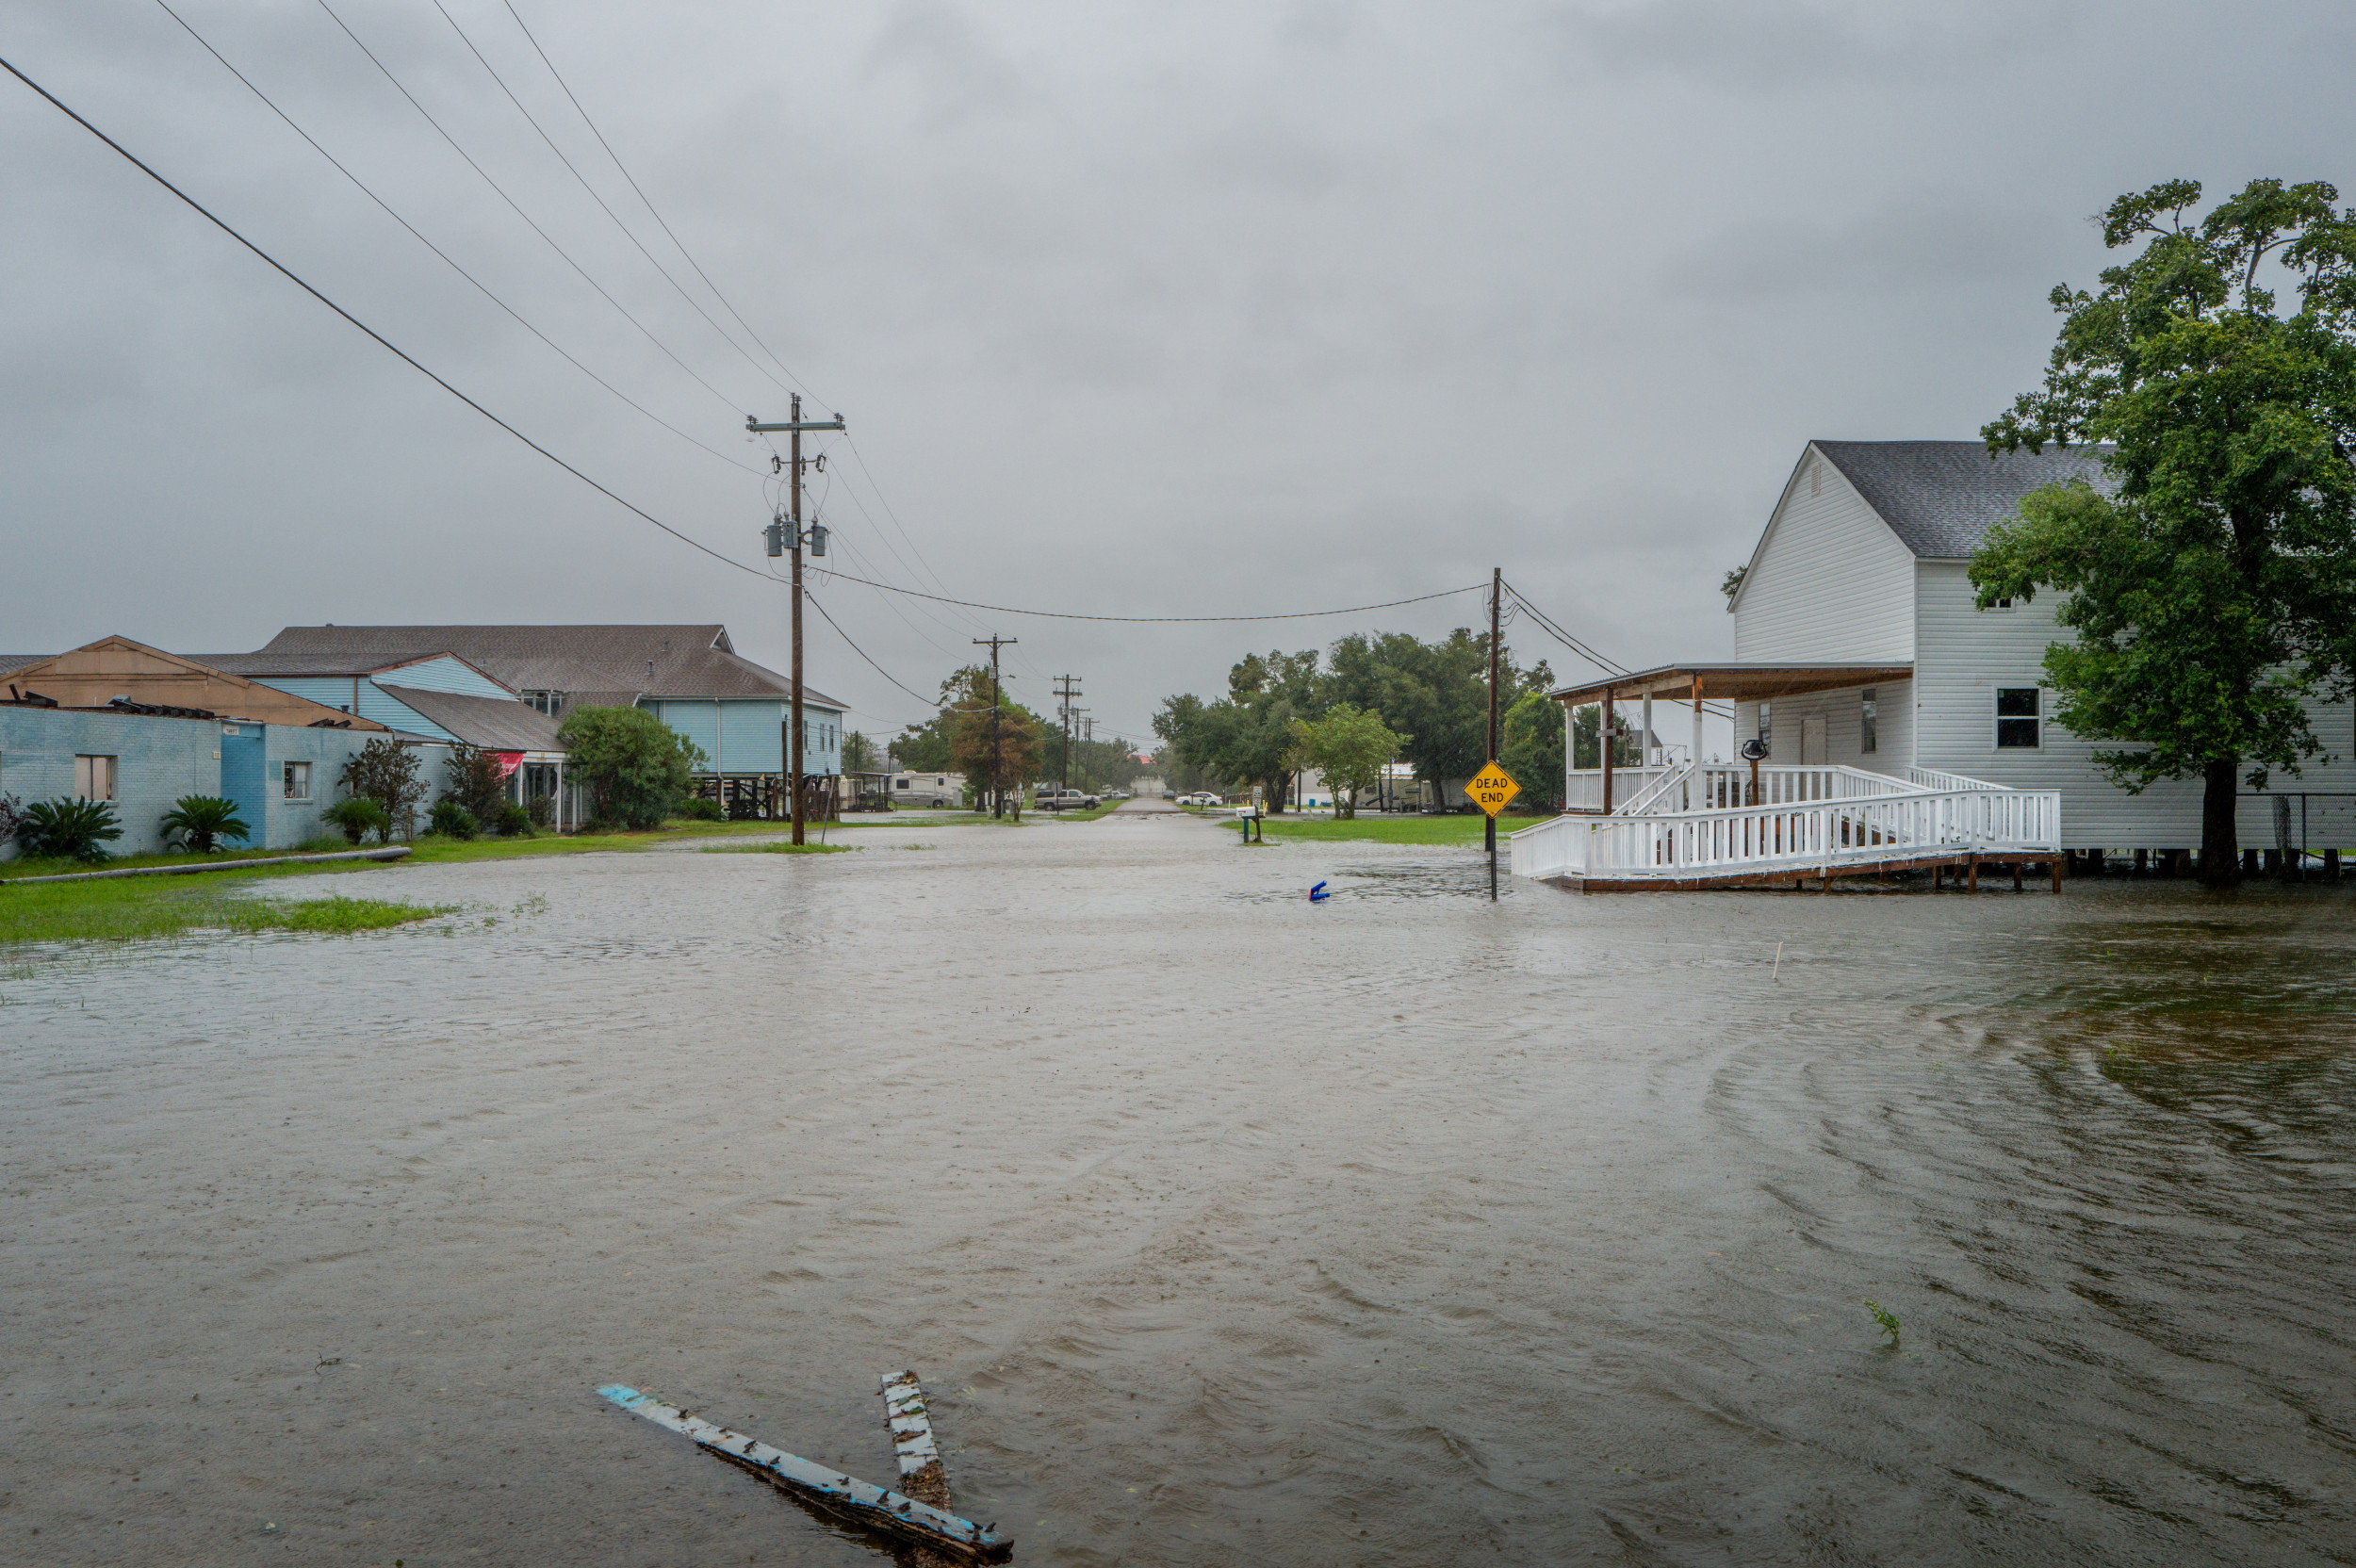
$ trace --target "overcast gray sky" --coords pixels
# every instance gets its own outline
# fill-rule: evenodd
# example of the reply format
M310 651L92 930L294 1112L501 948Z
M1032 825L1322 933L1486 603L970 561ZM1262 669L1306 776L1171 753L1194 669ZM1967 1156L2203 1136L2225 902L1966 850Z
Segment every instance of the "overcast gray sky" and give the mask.
M2088 218L2120 191L2187 175L2220 192L2256 175L2356 181L2355 12L2343 4L2063 5L1699 0L1587 5L626 4L514 0L522 18L702 268L815 399L848 417L865 469L839 447L816 487L843 569L992 603L1126 615L1322 610L1507 577L1587 641L1632 665L1729 651L1719 578L1742 558L1806 438L1967 437L2037 378L2053 331L2043 294L2102 265ZM660 534L507 437L294 288L13 80L0 77L0 651L48 652L116 631L182 652L249 650L293 623L722 621L749 656L785 666L785 593ZM624 405L475 291L299 139L151 0L12 1L0 32L8 57L394 342L612 489L724 554L758 566L764 485ZM786 394L695 312L570 176L430 0L330 0L347 23L491 176L691 373L596 293L402 98L315 0L172 0L217 48L426 236L597 375L728 458L766 469L742 417L783 418ZM839 583L819 590L832 616L891 675L924 694L993 628L1017 638L1014 693L1045 708L1052 675L1079 674L1100 727L1141 733L1165 694L1219 691L1235 657L1380 626L1432 636L1482 613L1474 595L1362 618L1241 627L1109 626L951 611ZM557 144L714 318L746 338L646 216L499 0L441 0ZM812 616L810 679L884 731L924 712ZM1526 621L1510 634L1523 655L1585 673Z

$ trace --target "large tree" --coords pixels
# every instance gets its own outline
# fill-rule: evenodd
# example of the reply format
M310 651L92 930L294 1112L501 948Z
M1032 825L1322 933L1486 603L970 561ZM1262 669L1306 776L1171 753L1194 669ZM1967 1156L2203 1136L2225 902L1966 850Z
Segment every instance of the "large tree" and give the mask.
M1401 754L1427 782L1470 778L1487 760L1488 640L1486 633L1460 628L1439 642L1427 644L1406 633L1350 634L1334 643L1330 654L1332 698L1379 712L1387 724L1410 737ZM1500 715L1530 691L1544 691L1553 680L1544 661L1526 670L1515 666L1509 649L1500 650Z
M2056 286L2051 300L2064 320L2043 385L1983 431L1992 453L2048 444L2106 443L2107 494L2083 482L2045 487L2025 498L2016 520L1991 530L1970 569L1981 605L2058 590L2057 621L2077 636L2049 648L2043 664L2058 700L2054 718L2074 735L2119 744L2094 754L2106 775L2133 792L2170 777L2204 780L2201 879L2222 887L2239 878L2234 793L2323 753L2302 703L2348 695L2356 660L2356 214L2335 211L2332 186L2260 180L2191 222L2201 187L2179 180L2118 199L2102 219L2106 246L2140 248L2090 291ZM2269 283L2291 283L2296 307L2283 311Z
M1378 787L1384 767L1399 756L1408 738L1386 727L1380 715L1344 702L1333 705L1319 721L1294 719L1290 725L1294 742L1292 764L1297 770L1315 768L1333 792L1336 818L1354 818L1358 794Z

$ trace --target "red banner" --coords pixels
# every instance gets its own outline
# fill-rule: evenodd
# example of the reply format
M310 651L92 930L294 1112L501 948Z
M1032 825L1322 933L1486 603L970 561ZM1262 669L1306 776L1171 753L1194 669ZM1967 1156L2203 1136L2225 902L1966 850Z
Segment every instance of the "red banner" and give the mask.
M501 777L511 776L521 763L523 756L522 752L494 752L490 754L498 760Z

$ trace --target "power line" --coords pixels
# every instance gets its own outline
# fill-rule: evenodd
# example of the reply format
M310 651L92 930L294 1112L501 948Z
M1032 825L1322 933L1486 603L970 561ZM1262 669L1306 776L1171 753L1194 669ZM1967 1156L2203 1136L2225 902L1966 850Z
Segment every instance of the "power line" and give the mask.
M165 0L155 0L165 12L279 118L358 189L460 276L538 339L623 402L672 433L726 463L750 473L759 470L712 448L646 409L559 345L436 245L332 154L230 61Z
M503 0L505 7L562 90L663 230L720 302L794 385L806 393L810 392L759 335L686 248L627 168L520 16L511 0Z
M438 0L432 2L495 82L587 193L682 299L759 374L783 389L786 385L753 358L666 270L576 167L477 47L469 35Z
M1478 584L1392 601L1333 610L1260 614L1174 616L1124 616L1055 612L990 605L924 593L836 572L828 568L815 568L825 575L885 591L971 609L1047 618L1133 624L1181 624L1254 622L1340 616L1415 604L1484 589L1487 585Z
M1628 668L1602 656L1561 629L1552 619L1523 596L1509 582L1504 585L1521 607L1528 610L1536 623L1565 646L1609 675L1625 675L1632 673ZM1711 704L1706 698L1701 706L1705 712L1732 721L1736 716L1732 709Z
M806 595L807 600L838 634L848 646L889 682L921 703L930 703L934 701L915 692L894 678L854 642L832 618L815 595Z
M0 67L13 75L181 201L352 326L525 446L646 522L722 563L752 575L767 577L767 573L714 550L634 505L536 442L429 368L339 305L40 85L7 59L0 57Z
M504 202L615 310L693 379L725 405L734 409L737 402L721 393L633 316L522 208L455 139L324 0L316 1L381 73Z

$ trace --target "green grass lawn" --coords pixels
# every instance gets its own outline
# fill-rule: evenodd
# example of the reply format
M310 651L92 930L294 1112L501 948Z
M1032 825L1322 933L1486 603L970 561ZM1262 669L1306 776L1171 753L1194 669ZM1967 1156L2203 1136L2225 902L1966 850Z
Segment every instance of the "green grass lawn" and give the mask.
M302 868L265 868L226 886L223 878L156 877L0 888L0 944L70 940L131 940L172 937L191 930L288 931L346 934L377 929L455 912L455 906L421 906L364 897L338 896L298 902L242 896L253 881L286 874L303 874Z
M1363 814L1352 820L1332 821L1284 815L1262 818L1265 838L1271 842L1294 840L1308 841L1371 841L1404 844L1477 846L1483 842L1483 819L1480 814L1410 815ZM1531 819L1499 818L1500 837L1531 824ZM1242 823L1231 820L1222 825L1240 832Z
M1025 814L1045 821L1094 821L1119 808L1124 802L1115 801L1104 801L1095 808L1052 811L1026 808Z
M345 852L353 848L339 836L312 841L297 847L270 849L243 848L218 851L206 856L172 852L119 856L95 863L56 859L22 858L0 864L0 882L33 876L79 874L94 871L162 866L233 864L244 860L304 854Z

